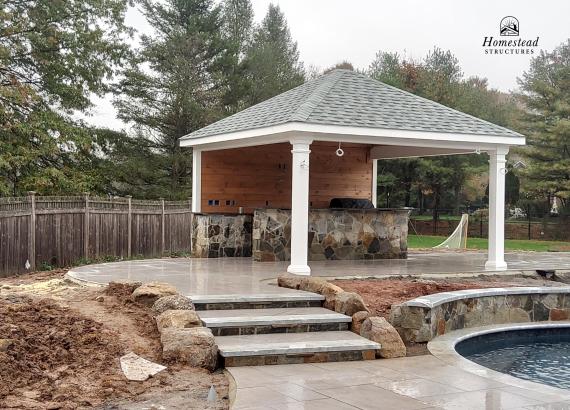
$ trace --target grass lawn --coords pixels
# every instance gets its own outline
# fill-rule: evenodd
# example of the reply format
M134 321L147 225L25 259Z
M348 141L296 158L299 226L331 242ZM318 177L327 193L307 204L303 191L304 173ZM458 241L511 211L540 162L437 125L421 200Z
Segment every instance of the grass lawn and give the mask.
M505 242L505 250L512 250L537 251L570 251L570 242L549 241L527 240L513 240L507 239ZM443 242L447 238L442 236L426 236L408 235L408 248L431 248ZM468 238L467 243L467 247L473 249L481 249L486 250L488 245L488 240L484 238Z

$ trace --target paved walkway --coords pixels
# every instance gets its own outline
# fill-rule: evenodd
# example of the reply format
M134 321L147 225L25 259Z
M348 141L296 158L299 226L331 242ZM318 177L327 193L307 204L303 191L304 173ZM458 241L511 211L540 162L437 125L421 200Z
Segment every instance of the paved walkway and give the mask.
M180 259L158 259L126 261L91 265L74 268L68 274L77 279L103 284L113 281L162 281L172 283L183 293L189 295L232 295L277 294L291 292L291 290L268 285L267 281L286 271L288 262L265 263L255 262L250 258L230 258L208 259L178 258ZM411 252L407 260L343 261L311 261L312 275L327 277L373 276L396 275L422 275L455 274L467 272L482 273L486 272L484 265L487 254L480 252ZM541 269L570 269L570 253L507 253L506 258L511 272Z
M430 355L397 359L384 359L369 361L228 368L229 373L234 377L237 387L235 401L232 410L393 410L434 409L488 410L511 409L557 410L570 409L570 393L548 394L494 381L448 365L436 357Z

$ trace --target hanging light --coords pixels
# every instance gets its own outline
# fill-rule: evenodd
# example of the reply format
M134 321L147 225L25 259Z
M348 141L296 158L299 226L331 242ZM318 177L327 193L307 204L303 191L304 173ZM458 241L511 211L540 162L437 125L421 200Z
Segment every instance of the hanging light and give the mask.
M344 151L341 147L341 142L339 142L338 149L336 150L336 154L338 157L342 157L344 155Z

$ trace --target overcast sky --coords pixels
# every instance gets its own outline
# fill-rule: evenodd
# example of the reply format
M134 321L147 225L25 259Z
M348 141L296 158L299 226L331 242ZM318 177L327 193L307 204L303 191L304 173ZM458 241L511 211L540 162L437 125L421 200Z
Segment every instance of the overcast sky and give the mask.
M455 54L458 58L466 76L475 75L488 78L490 85L503 91L514 90L517 86L516 78L529 68L530 55L485 55L482 45L485 36L499 37L499 22L505 16L512 15L519 19L521 39L534 39L539 36L539 49L551 50L570 37L570 0L533 1L527 0L478 0L474 1L442 0L400 0L396 1L360 0L252 0L256 22L261 21L270 3L277 3L285 14L293 37L298 43L301 59L305 64L325 68L347 59L357 68L366 68L379 50L395 52L410 58L420 59L436 45ZM96 99L96 106L86 120L95 125L120 129L126 126L116 118L110 99ZM151 29L139 11L133 8L127 15L127 24L142 32L149 33Z

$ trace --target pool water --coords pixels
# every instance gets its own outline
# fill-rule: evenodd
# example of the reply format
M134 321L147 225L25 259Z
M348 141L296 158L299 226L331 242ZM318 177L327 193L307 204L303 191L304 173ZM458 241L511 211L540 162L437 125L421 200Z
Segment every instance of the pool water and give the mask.
M456 346L456 351L466 358L482 366L523 379L545 384L559 388L570 389L570 327L566 328L548 328L517 330L507 331L477 336L460 342Z

